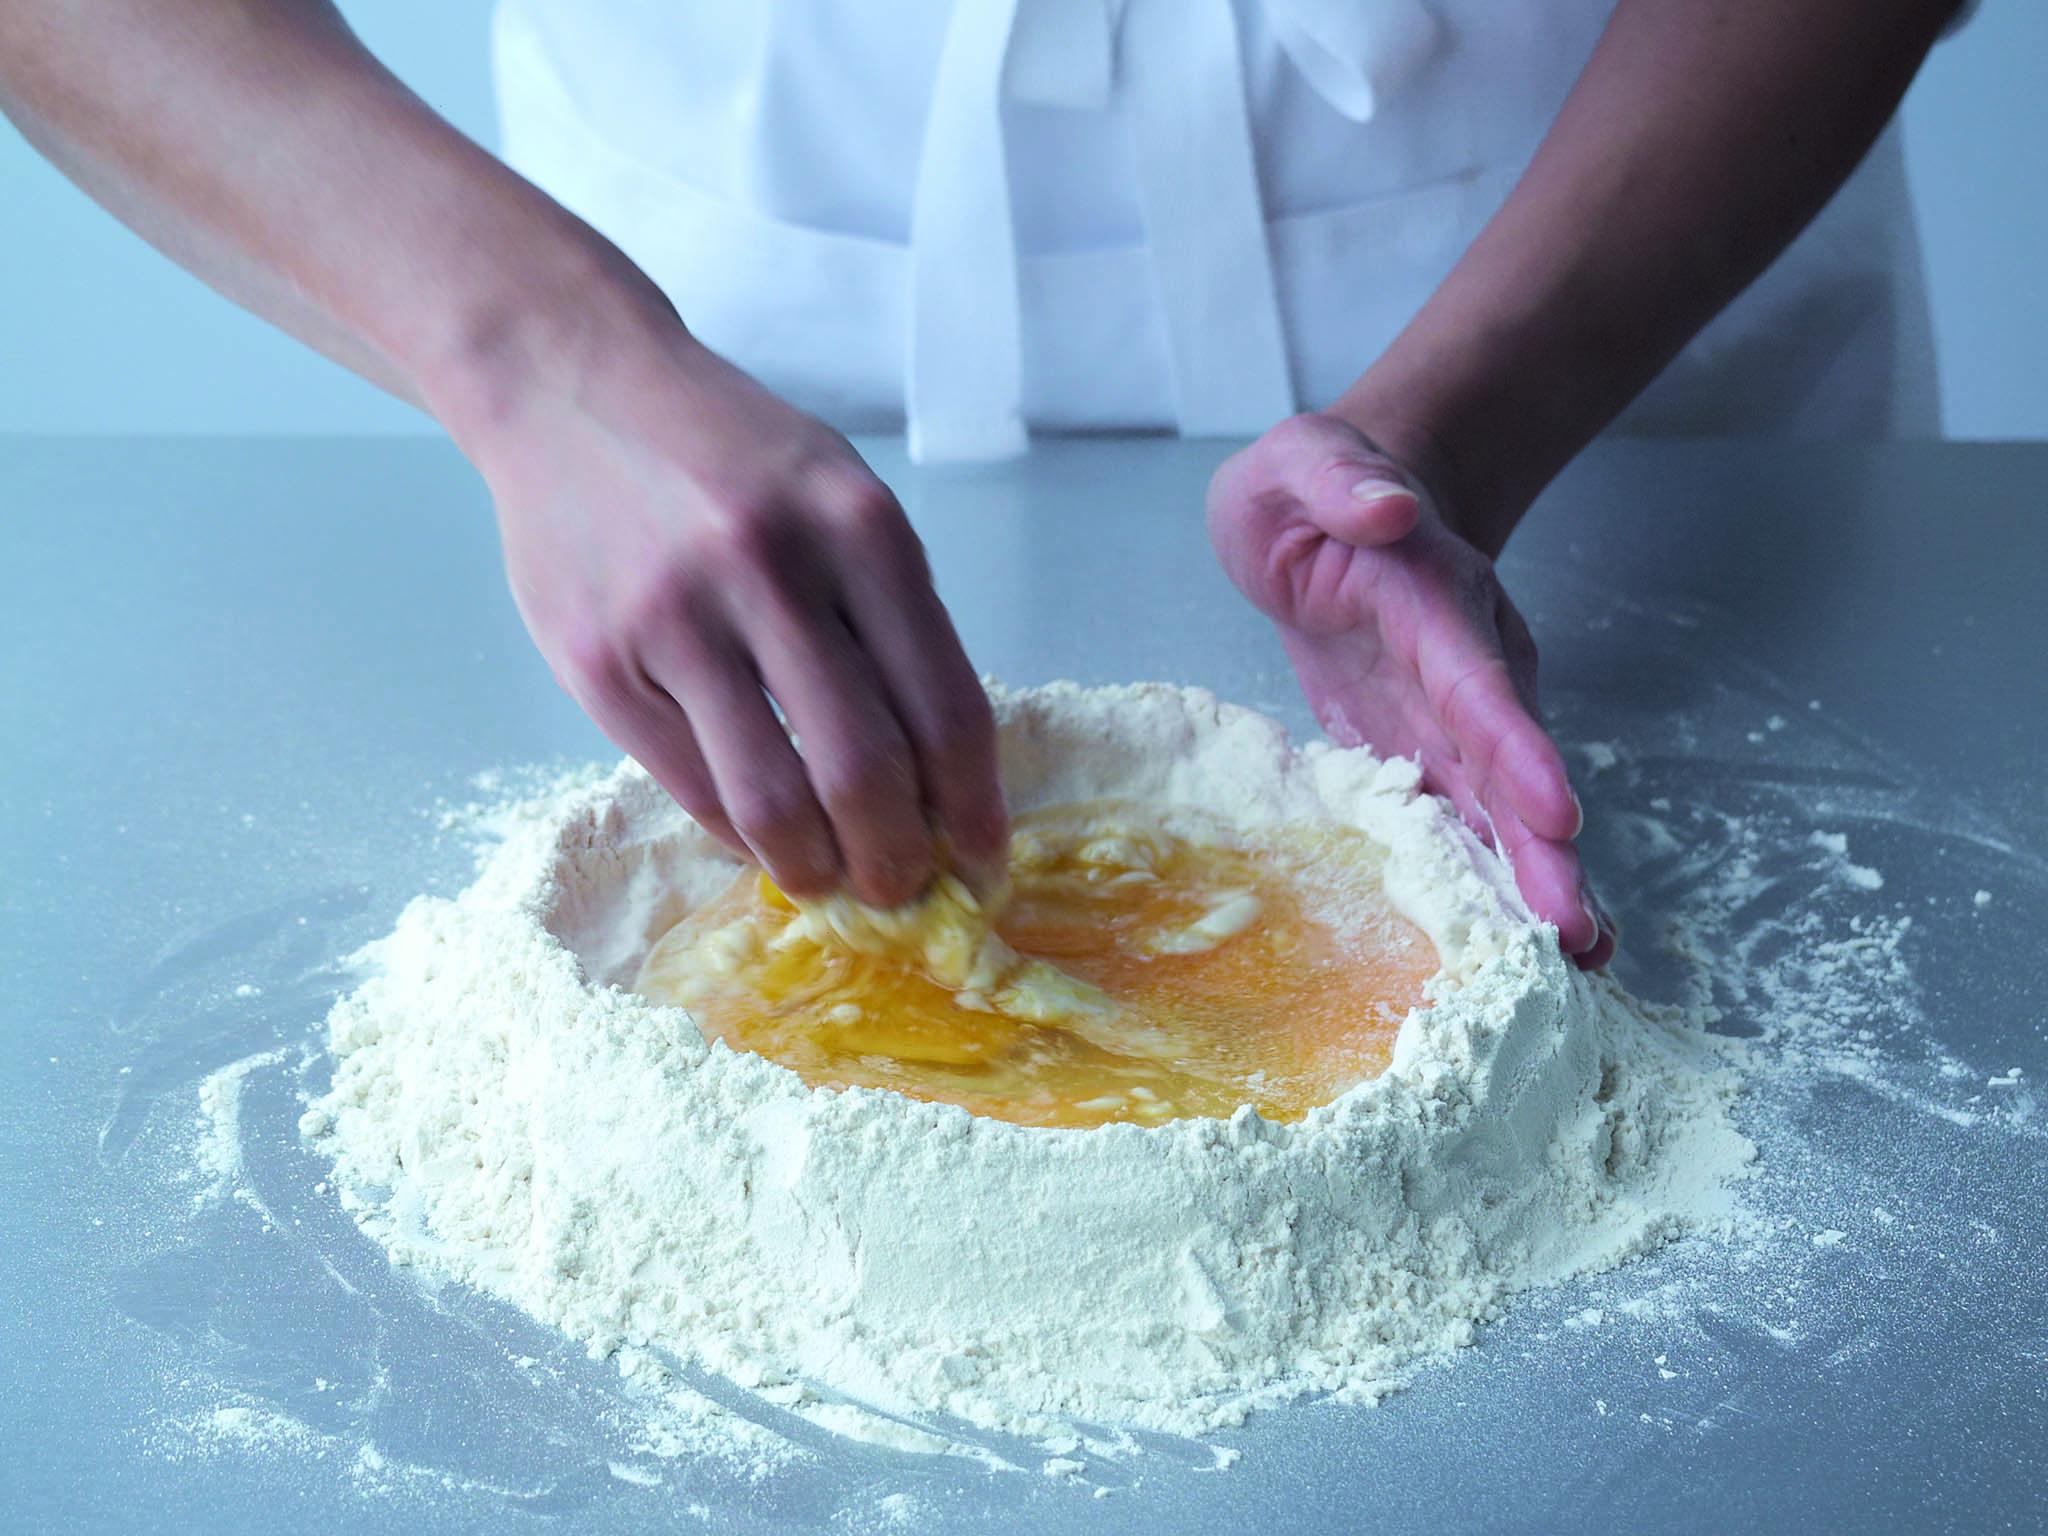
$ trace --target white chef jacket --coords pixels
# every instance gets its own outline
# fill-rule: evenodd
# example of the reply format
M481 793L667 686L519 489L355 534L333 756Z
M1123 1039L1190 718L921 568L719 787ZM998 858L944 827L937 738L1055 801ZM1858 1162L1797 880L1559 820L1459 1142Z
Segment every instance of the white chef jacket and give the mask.
M849 431L905 427L923 459L996 457L1021 449L1028 429L1171 429L1187 435L1250 435L1339 395L1403 328L1507 195L1589 56L1614 0L499 0L493 42L504 154L510 163L618 244L666 292L697 336L787 397ZM1637 432L1884 437L1938 432L1933 348L1896 127L1771 270L1686 348L1622 420Z

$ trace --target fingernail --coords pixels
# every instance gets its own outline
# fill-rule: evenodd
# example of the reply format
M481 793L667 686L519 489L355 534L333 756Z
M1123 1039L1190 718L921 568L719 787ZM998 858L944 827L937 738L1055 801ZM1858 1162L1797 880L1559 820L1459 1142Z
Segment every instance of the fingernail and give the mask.
M1599 930L1611 939L1619 941L1619 925L1590 888L1586 886L1582 899L1588 915Z
M1571 836L1574 840L1583 832L1586 819L1584 807L1576 789L1568 784L1568 792L1575 811L1575 823Z
M1362 503L1369 504L1401 498L1413 499L1415 493L1408 488L1382 479L1363 479L1351 486L1351 495Z
M1598 943L1598 936L1602 933L1612 939L1618 939L1619 929L1613 918L1609 915L1588 881L1582 878L1578 892L1579 905L1586 918L1596 931L1594 940L1588 945L1589 949Z

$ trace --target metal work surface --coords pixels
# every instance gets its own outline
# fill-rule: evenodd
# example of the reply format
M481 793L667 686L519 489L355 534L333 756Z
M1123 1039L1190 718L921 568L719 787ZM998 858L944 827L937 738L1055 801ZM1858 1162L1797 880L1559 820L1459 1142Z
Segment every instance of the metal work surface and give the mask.
M460 886L472 855L438 820L483 771L616 755L551 681L505 595L485 492L449 447L426 441L0 441L0 1529L646 1530L2037 1530L2048 1524L2048 1145L2036 1098L2048 1075L2048 824L2037 787L2048 744L2047 447L1602 446L1547 495L1502 567L1544 650L1546 702L1588 805L1587 858L1624 930L1620 975L1652 998L1683 984L1675 915L1736 856L1765 861L1754 908L1716 913L1725 1029L1753 1034L1759 997L1796 1016L1801 985L1850 985L1743 934L1889 935L1860 1039L1879 1062L1759 1094L1743 1122L1762 1152L1751 1198L1777 1237L1690 1240L1614 1272L1513 1301L1477 1342L1374 1408L1304 1401L1216 1437L1242 1459L1218 1472L1208 1447L1161 1438L1067 1480L1043 1476L1030 1446L1003 1447L1024 1471L883 1451L790 1425L809 1456L761 1480L643 1450L617 1373L509 1307L393 1269L342 1213L296 1133L299 1057L346 977L334 962L387 927L411 894ZM975 662L1009 681L1174 679L1309 725L1275 639L1213 568L1200 513L1215 444L1049 443L1010 467L913 472L893 444L870 447L916 520ZM217 1067L280 1047L281 1063L246 1077L239 1123L254 1202L210 1191L197 1084ZM1838 833L1864 884L1808 889ZM1643 841L1654 808L1677 841Z

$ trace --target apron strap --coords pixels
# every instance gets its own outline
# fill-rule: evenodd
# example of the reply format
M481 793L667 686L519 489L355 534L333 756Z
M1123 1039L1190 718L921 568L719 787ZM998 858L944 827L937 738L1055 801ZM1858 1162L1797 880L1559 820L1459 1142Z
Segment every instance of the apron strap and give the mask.
M1124 19L1121 80L1128 89L1141 204L1155 289L1165 323L1178 425L1183 436L1257 435L1295 410L1295 398L1260 194L1236 18L1230 0L1131 0Z
M1023 452L1027 440L1021 405L1022 371L1017 266L1001 118L1004 63L1018 6L1029 0L958 0L944 39L919 164L911 219L909 333L905 403L909 452L915 461L1003 458Z

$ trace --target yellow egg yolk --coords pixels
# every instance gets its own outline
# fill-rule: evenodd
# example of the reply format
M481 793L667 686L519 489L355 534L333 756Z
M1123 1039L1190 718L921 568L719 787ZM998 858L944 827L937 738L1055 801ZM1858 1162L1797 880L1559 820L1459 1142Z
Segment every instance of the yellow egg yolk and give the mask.
M634 986L644 997L685 1007L707 1038L778 1061L813 1086L885 1088L1020 1124L1066 1127L1230 1114L1247 1103L1272 1120L1293 1121L1385 1068L1398 1029L1438 962L1428 939L1386 902L1377 846L1355 829L1317 825L1241 831L1193 814L1104 801L1044 808L1017 817L1005 889L983 899L949 873L906 907L877 911L848 899L794 903L765 877L746 872L657 941Z

